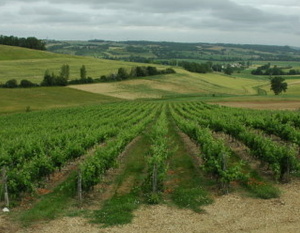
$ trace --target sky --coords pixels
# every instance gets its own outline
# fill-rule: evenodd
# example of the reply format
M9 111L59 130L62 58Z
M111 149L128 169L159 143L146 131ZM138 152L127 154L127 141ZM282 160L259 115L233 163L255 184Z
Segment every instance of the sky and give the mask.
M300 0L294 0L176 0L0 0L0 35L24 37L34 36L40 39L73 40L80 40L99 39L119 41L130 40L169 41L180 42L236 43L245 44L287 45L300 47Z

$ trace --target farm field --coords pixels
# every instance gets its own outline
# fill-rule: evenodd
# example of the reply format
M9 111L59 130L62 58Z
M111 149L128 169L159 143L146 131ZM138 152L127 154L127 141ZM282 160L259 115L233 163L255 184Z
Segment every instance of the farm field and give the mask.
M92 232L138 232L142 229L152 232L157 230L152 224L164 218L163 230L175 232L188 231L199 228L206 232L210 230L225 232L229 230L267 232L277 229L296 229L299 225L299 201L295 196L299 173L300 119L297 111L263 111L222 107L194 101L176 102L132 101L41 111L13 114L0 116L1 132L1 167L6 167L8 188L12 210L8 216L0 215L1 229L7 232L49 232L54 229L58 232L66 231L62 227L69 223L72 230L75 225L77 230L88 229ZM234 221L228 228L223 229L223 222ZM8 217L16 220L18 224L10 225ZM264 220L261 216L273 212L270 218ZM239 221L233 219L241 215L245 216ZM47 224L42 222L55 219ZM99 226L109 227L100 230ZM253 218L259 220L253 224ZM83 201L77 200L82 195ZM182 218L187 215L191 218Z
M182 69L176 69L177 74L173 74L164 76L157 76L148 78L128 80L120 82L110 83L104 83L85 85L73 85L72 88L94 93L99 93L110 96L127 99L156 98L161 98L166 97L175 98L186 95L210 95L214 94L225 95L253 95L257 94L255 87L259 85L265 85L266 81L247 79L232 77L220 74L201 74L191 73Z

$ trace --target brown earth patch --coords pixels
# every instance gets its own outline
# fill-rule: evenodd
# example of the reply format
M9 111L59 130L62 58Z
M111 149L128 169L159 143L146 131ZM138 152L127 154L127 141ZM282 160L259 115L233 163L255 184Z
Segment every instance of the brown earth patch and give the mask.
M213 104L218 104L224 106L242 108L259 109L274 110L299 110L300 108L300 101L264 101L254 102L256 101L248 102L244 102L233 101L229 102L216 102Z
M49 222L32 229L26 229L14 231L18 233L79 233L83 232L98 233L116 233L165 232L175 233L190 232L209 233L213 232L224 233L232 232L239 233L245 232L250 233L283 233L281 232L294 233L299 232L300 226L300 201L298 192L300 183L300 180L295 180L291 183L279 186L283 192L281 197L276 199L266 200L254 199L239 195L235 193L218 197L216 197L214 204L204 207L205 212L200 214L194 212L189 210L173 208L165 205L143 206L134 212L135 217L132 223L122 226L102 229L97 225L89 224L86 219L78 217L71 218L66 217Z

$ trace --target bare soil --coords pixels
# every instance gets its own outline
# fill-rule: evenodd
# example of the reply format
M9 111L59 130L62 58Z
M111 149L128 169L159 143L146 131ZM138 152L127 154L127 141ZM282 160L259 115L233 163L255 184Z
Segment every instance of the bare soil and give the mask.
M300 101L272 101L246 102L237 102L234 101L230 102L218 102L214 103L217 104L225 106L241 108L259 109L274 110L299 110L300 108Z
M23 229L17 229L4 215L0 215L0 232L7 233L13 232L22 233L79 233L83 232L98 233L118 232L122 233L147 232L190 232L209 233L213 232L224 233L232 232L271 233L295 233L299 232L300 226L300 204L299 191L300 180L294 180L288 184L280 185L282 192L281 197L277 199L265 200L255 199L239 195L235 193L227 195L216 197L215 202L211 205L204 207L205 212L201 214L188 210L171 207L165 205L143 206L134 213L135 217L132 223L127 225L116 227L102 229L99 225L90 224L86 219L79 217L66 217L42 224L37 225L33 228Z

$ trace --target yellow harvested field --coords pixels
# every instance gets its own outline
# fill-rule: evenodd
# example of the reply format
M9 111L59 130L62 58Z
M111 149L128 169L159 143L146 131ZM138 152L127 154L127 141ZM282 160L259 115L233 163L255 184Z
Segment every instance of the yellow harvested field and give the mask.
M73 88L89 92L111 96L130 100L142 98L160 98L167 95L186 94L199 94L216 93L240 95L250 95L258 93L254 87L267 83L263 81L233 77L216 73L203 74L191 73L181 69L177 69L176 74L156 76L138 79L127 80L119 82L103 83L84 85L75 85L70 87Z

